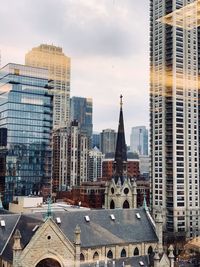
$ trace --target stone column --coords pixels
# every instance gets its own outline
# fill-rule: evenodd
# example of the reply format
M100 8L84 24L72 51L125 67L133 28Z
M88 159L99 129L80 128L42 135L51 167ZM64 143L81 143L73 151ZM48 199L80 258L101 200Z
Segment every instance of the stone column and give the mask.
M81 243L80 236L81 231L79 226L77 225L74 231L74 236L75 252L75 267L80 267L80 247Z
M155 252L154 259L154 267L159 267L160 263L159 265L160 260L158 250L158 248L156 248L154 252Z
M162 211L160 208L157 213L157 216L155 220L156 228L156 233L158 237L159 241L158 239L158 252L161 253L163 252L163 224Z
M132 203L133 207L131 208L137 208L137 185L135 180L134 178L133 185L133 190L132 194L133 202Z
M15 233L13 237L14 237L13 252L13 267L18 267L20 262L19 259L22 251L21 242L21 234L19 230L17 228L15 232Z
M174 249L172 245L170 245L169 250L168 248L169 252L169 253L168 257L170 261L170 267L174 267L174 252L173 254Z

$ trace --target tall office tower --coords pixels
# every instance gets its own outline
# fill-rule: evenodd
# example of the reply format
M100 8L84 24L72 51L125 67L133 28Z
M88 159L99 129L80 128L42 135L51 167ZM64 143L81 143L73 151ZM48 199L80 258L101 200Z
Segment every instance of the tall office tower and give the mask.
M88 138L86 134L81 133L79 124L77 121L73 121L69 127L59 128L53 132L53 159L52 188L53 192L64 191L73 187L71 186L79 185L83 182L87 181L88 163Z
M137 127L133 127L131 132L130 139L130 149L132 152L136 152L139 155L148 155L148 131L145 126L135 126Z
M76 97L72 97L71 100L71 119L72 121L77 120L80 125L81 132L87 135L90 141L90 145L91 145L92 139L93 123L92 121L93 109L93 103L91 98Z
M150 43L150 63L151 71L150 104L151 174L152 183L153 205L154 212L157 207L162 207L165 224L165 229L168 233L168 236L190 236L200 230L199 208L200 208L199 196L199 154L198 103L198 22L197 18L199 1L187 0L150 0L150 30L151 34Z
M57 47L53 45L42 44L39 46L34 48L29 52L25 55L25 64L31 66L47 68L49 72L48 77L50 81L51 79L51 84L54 88L53 93L54 91L53 106L53 128L56 129L60 127L65 127L70 121L70 58L65 55L60 47Z
M114 155L116 147L116 142L117 134L115 130L111 129L104 129L100 134L100 149L103 154L112 154L113 158L114 156Z
M93 148L93 149L89 151L89 155L88 172L88 179L91 181L96 181L100 178L102 178L102 162L104 157L101 151L96 147Z
M0 70L0 133L1 131L0 152L1 164L4 165L1 178L4 182L3 186L3 191L4 202L7 203L12 200L13 195L20 195L39 194L43 185L46 189L50 189L51 169L51 151L50 147L52 124L52 96L49 91L48 87L47 70L43 69L10 63Z
M92 137L92 146L93 148L96 147L99 149L100 149L100 133L98 132L93 132Z

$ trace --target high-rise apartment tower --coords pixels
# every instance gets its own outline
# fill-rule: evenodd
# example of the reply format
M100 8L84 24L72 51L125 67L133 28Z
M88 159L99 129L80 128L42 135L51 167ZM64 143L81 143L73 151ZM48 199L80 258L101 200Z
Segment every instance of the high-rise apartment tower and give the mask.
M162 207L165 224L165 229L169 234L181 236L191 236L200 230L199 210L200 204L199 197L199 148L198 83L198 17L199 1L189 0L150 0L150 60L151 74L150 97L150 123L151 157L152 199L153 208L154 212L158 207Z
M56 129L61 127L65 127L70 121L70 58L66 56L63 52L61 47L59 47L52 45L42 44L39 46L34 48L26 54L25 60L25 64L31 66L44 68L48 69L48 77L51 81L51 85L53 86L54 97L53 102L53 128Z

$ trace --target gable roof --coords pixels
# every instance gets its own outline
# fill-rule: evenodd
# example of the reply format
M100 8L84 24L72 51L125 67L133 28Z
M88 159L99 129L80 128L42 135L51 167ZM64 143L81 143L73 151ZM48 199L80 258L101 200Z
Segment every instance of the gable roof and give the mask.
M73 243L74 241L74 230L77 224L80 226L81 232L81 248L97 247L109 245L110 246L120 244L148 242L157 242L158 240L154 227L144 209L116 209L114 210L94 210L71 212L54 212L52 220L56 222L56 218L60 217L60 223L57 224L60 229L67 238ZM0 252L3 258L9 261L12 261L12 256L13 236L16 229L20 231L22 237L21 244L23 249L30 241L33 236L37 231L37 229L34 230L35 226L39 226L44 223L44 213L36 213L31 214L18 215L16 214L4 215L0 216L5 219L6 223L5 229L0 229ZM87 222L85 216L89 216L89 221ZM137 218L137 213L140 213L140 219ZM111 218L111 214L113 214L113 219Z
M60 218L61 222L59 226L62 231L72 243L74 240L74 228L79 225L81 232L81 247L85 248L88 247L96 247L106 245L112 245L129 243L144 242L157 242L158 240L155 230L155 228L149 218L149 217L144 209L121 209L105 210L96 210L80 211L71 213L61 212L55 212L53 217L56 221L56 217ZM38 216L38 218L42 218L43 214L34 214L34 216ZM86 222L85 216L89 216L90 221ZM111 218L111 214L113 214L115 218L113 221ZM138 219L136 213L139 213L141 218Z

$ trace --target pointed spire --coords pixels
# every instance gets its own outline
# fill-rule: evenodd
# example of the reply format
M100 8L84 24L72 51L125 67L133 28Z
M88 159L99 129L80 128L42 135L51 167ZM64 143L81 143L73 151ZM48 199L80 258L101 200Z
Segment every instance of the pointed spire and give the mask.
M144 211L148 211L148 208L146 200L146 193L144 191L143 202L143 208L146 210Z
M117 137L116 147L114 165L114 172L115 182L119 181L118 180L118 177L120 177L121 181L122 185L127 174L127 151L125 139L124 125L123 114L122 105L123 107L123 103L122 99L123 97L124 96L120 95L120 110L119 121Z
M51 204L52 202L51 196L48 196L47 201L48 206L47 211L45 218L48 219L46 218L51 218L52 216Z

